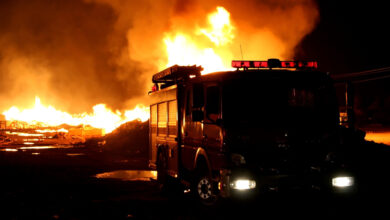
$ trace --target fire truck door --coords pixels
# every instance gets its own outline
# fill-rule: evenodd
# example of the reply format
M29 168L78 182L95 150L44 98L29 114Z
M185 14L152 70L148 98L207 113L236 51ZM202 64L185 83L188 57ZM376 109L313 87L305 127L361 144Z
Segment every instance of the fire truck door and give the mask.
M194 119L194 115L193 113L197 111L198 113L202 111L204 103L203 102L204 98L203 93L203 86L201 84L197 85L190 86L186 88L184 106L183 122L182 137L183 142L181 151L182 157L182 165L186 168L190 170L194 168L194 161L197 149L197 148L202 146L203 134L203 123Z
M218 124L221 120L221 108L220 87L217 85L207 85L205 92L206 92L205 115L203 133L203 144L208 154L209 159L214 163L210 164L215 167L218 166L218 157L221 151L222 145L222 127Z

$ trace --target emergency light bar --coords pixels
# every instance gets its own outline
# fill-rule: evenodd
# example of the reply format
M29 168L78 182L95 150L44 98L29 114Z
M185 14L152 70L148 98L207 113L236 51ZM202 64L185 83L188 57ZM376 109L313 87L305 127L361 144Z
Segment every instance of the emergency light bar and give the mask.
M242 68L246 69L251 68L270 68L268 69L277 68L288 68L309 69L317 69L319 64L315 61L281 61L277 59L270 59L267 61L249 61L233 60L232 63L232 67L237 68Z

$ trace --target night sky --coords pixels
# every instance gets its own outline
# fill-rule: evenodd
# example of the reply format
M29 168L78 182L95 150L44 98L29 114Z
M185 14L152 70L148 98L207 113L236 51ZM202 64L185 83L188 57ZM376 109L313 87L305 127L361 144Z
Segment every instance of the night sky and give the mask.
M300 44L296 48L296 57L303 58L315 59L319 61L321 69L335 74L340 73L347 73L372 69L390 66L390 61L387 54L390 50L390 34L388 30L390 20L388 8L386 1L372 0L374 1L350 1L318 0L320 15L319 22L313 32L306 36Z

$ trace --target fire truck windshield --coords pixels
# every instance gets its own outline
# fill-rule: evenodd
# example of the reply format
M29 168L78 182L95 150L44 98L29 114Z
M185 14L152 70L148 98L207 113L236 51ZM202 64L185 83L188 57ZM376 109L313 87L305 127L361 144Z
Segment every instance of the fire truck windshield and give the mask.
M285 129L290 130L315 129L320 130L333 128L338 125L338 113L336 100L331 86L318 83L289 80L282 81L280 79L276 80L256 81L254 80L226 82L223 87L223 119L226 127L243 128L261 128L274 130Z

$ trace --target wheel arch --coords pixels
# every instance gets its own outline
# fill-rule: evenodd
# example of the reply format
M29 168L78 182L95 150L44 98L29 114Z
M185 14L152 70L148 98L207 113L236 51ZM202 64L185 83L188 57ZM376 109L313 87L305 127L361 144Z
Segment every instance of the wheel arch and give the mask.
M209 159L206 152L204 148L199 147L196 152L194 160L194 165L193 169L195 170L199 168L201 167L199 166L205 166L201 168L207 169L207 170L211 176L211 167Z

